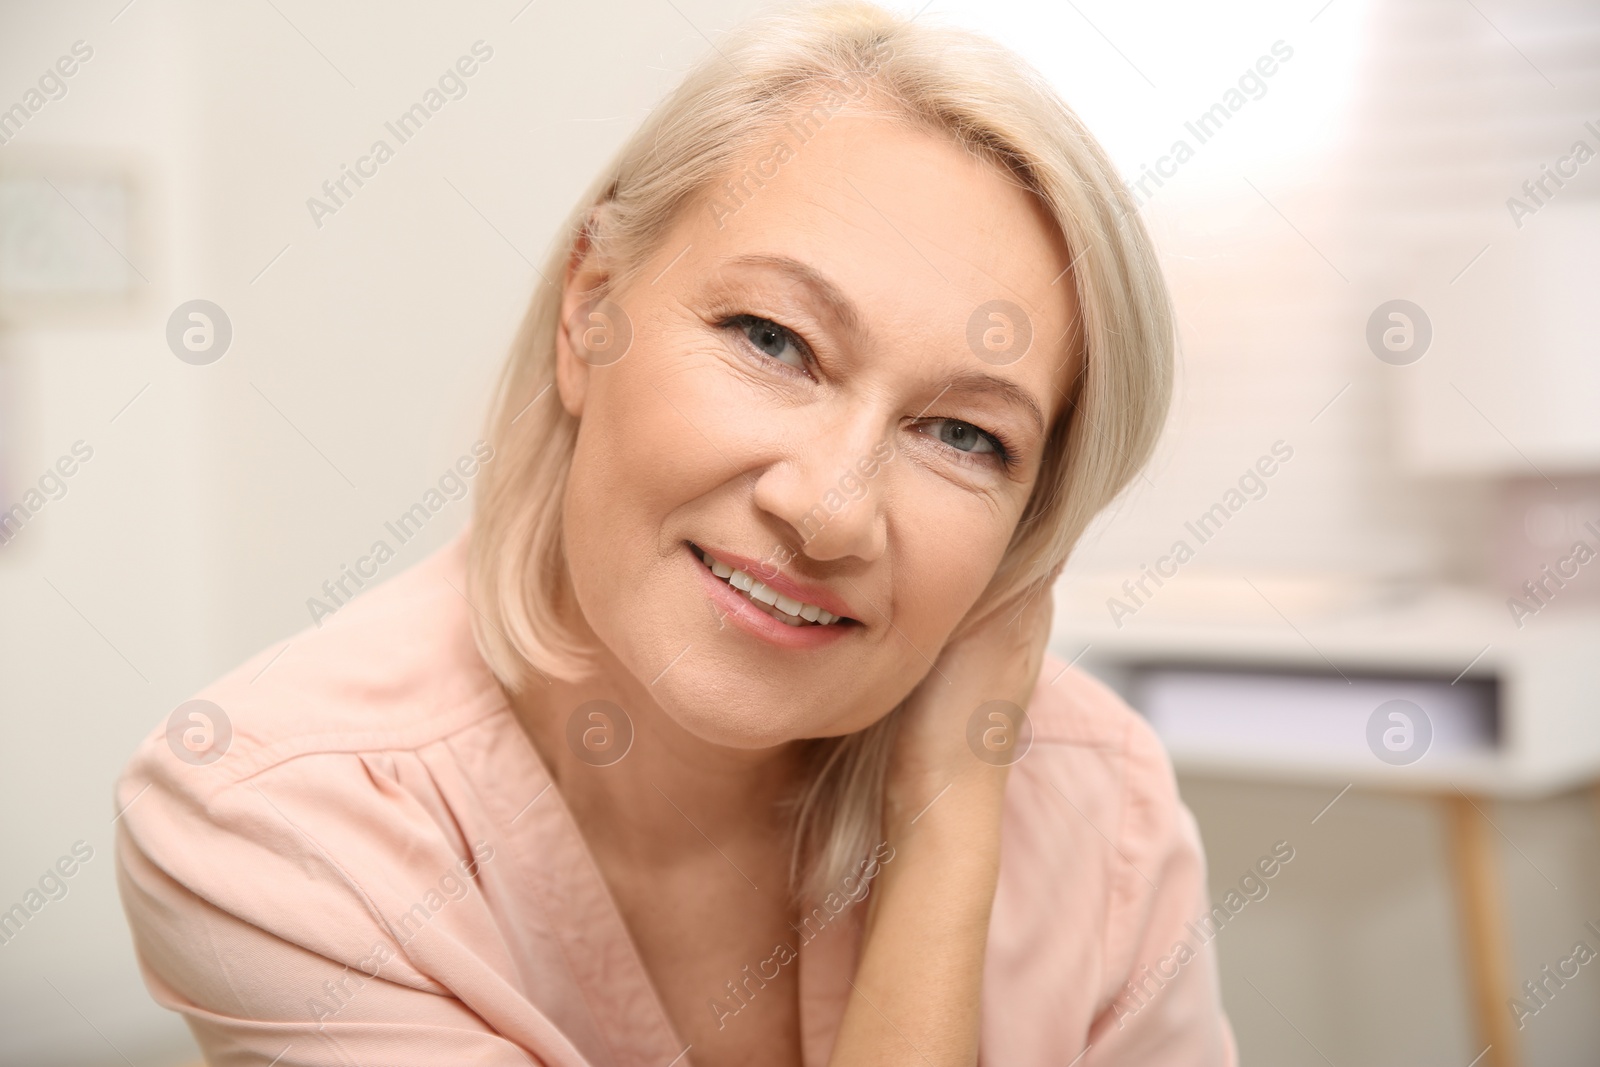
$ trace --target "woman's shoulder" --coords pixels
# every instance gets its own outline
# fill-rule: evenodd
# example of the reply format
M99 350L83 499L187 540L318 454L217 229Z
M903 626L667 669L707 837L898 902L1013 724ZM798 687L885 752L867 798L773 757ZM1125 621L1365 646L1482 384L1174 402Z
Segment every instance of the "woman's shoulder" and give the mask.
M1090 853L1096 856L1110 887L1105 918L1108 923L1124 919L1138 925L1138 913L1158 904L1161 874L1175 865L1186 869L1186 883L1204 867L1200 839L1193 817L1181 800L1171 760L1152 726L1108 685L1084 671L1047 655L1028 712L1032 743L1012 772L1023 798L1012 806L1013 819L1035 824L1039 840L1053 843L1060 862L1082 866Z
M412 865L434 866L471 851L454 808L476 801L470 784L519 753L507 740L517 729L504 696L474 647L467 604L460 598L463 539L459 539L349 603L335 617L262 651L183 702L142 741L121 773L114 792L122 859L171 878L219 904L227 897L238 914L262 904L260 885L333 855L342 873L322 888L337 897L373 872L387 878Z
M206 774L181 776L198 788L224 788L301 757L417 749L504 709L504 696L476 649L464 590L464 533L415 565L348 602L336 614L260 651L180 704L144 740L125 771L124 787L170 778L170 771L202 767Z
M182 1011L196 1004L228 1014L219 1004L244 986L284 1018L307 1011L302 985L232 968L231 958L261 957L293 974L341 976L382 966L385 979L430 994L444 991L417 954L433 950L424 939L404 936L416 926L444 944L495 945L492 917L483 902L466 904L464 886L499 843L488 831L509 821L522 797L480 797L482 780L527 768L511 739L518 728L472 642L458 540L344 606L334 618L274 645L206 687L142 742L116 784L119 883L142 959L160 979L159 998Z
M1098 870L1107 890L1101 917L1114 956L1119 938L1134 939L1153 912L1165 906L1175 893L1189 894L1204 884L1204 859L1196 822L1181 799L1170 758L1150 723L1105 683L1048 655L1027 714L1033 733L1031 747L1013 770L1027 801L1013 805L1014 818L1035 823L1034 836L1055 846L1048 849L1060 864Z
M1090 802L1137 798L1154 803L1178 803L1173 768L1162 744L1149 722L1106 684L1085 671L1046 654L1028 712L1032 744L1017 769L1027 768L1035 749L1042 758L1031 762L1044 764L1043 771L1064 758L1073 761L1079 773L1077 782L1060 784ZM1109 786L1114 796L1095 796L1095 788ZM1081 772L1093 766L1101 773L1084 778Z
M1067 939L1083 953L1081 963L1101 972L1103 997L1115 987L1153 916L1181 900L1184 911L1198 906L1203 883L1203 856L1194 820L1181 801L1170 761L1150 724L1107 685L1085 672L1047 655L1028 712L1032 741L1010 773L1004 831L1011 870L1002 872L1024 905L1019 908L1017 936Z
M1003 830L1003 861L989 948L997 979L994 995L1013 1006L1036 1007L1041 1030L997 1041L1022 1060L1035 1048L1064 1048L1087 1037L1097 1048L1089 1062L1233 1063L1232 1040L1220 1007L1213 950L1193 939L1186 925L1206 909L1206 869L1197 824L1179 796L1171 761L1149 723L1102 681L1047 655L1028 712L1032 742L1011 772ZM1159 995L1139 994L1140 981Z

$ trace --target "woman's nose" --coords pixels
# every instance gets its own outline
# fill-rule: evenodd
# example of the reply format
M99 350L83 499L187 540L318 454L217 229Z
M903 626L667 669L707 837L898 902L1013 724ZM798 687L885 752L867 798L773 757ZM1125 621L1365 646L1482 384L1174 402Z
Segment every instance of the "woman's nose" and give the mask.
M893 428L885 430L881 419L860 418L820 428L813 422L806 437L790 456L772 465L756 480L755 504L784 522L790 529L800 553L823 562L852 556L867 561L876 560L885 550L887 533L885 512L887 464L894 454Z

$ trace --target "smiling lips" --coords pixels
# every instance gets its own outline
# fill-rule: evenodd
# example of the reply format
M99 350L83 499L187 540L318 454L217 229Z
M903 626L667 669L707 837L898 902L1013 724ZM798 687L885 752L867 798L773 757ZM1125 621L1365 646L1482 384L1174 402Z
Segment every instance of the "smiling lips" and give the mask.
M737 590L768 615L793 627L818 626L832 626L846 620L814 604L808 603L778 592L746 571L721 561L697 546L691 545L695 553L715 576Z

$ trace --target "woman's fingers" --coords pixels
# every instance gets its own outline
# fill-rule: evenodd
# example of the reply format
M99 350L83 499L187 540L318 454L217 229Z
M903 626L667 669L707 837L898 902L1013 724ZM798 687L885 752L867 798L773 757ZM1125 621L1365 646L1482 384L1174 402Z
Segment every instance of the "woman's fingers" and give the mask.
M887 785L891 812L905 805L914 810L934 792L966 773L998 768L1001 785L1007 761L975 748L974 738L993 738L994 716L999 714L1020 731L1022 711L1029 704L1041 667L1050 627L1052 603L1050 586L1038 586L1002 603L959 638L947 644L923 682L915 689L903 708Z

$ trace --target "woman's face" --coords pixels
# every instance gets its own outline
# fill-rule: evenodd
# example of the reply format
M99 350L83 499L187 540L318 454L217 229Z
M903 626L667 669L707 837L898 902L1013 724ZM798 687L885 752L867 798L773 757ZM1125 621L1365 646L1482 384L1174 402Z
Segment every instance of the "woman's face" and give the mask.
M565 543L579 605L611 656L683 729L710 742L747 749L855 731L884 715L928 673L949 636L990 583L1036 479L1047 434L1075 370L1066 355L1076 312L1067 249L1042 208L1009 177L939 137L845 109L818 123L781 127L706 199L685 209L651 261L592 318L583 295L604 276L591 256L569 272L558 355L561 402L581 421L565 505ZM608 326L633 335L622 357Z

